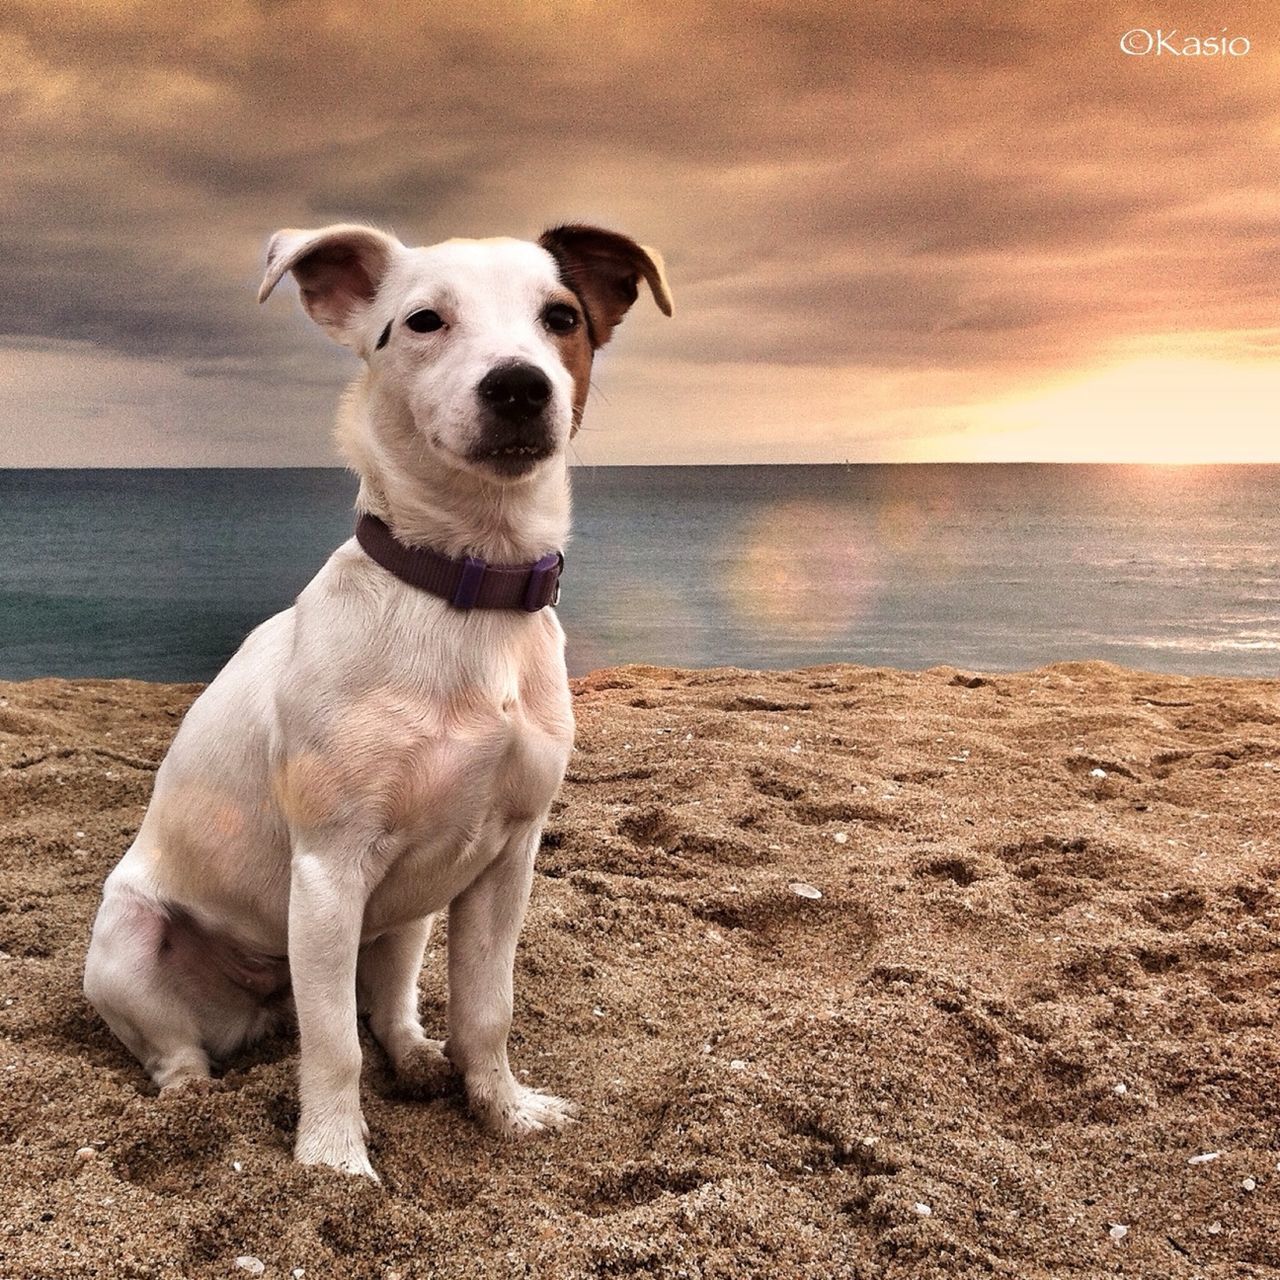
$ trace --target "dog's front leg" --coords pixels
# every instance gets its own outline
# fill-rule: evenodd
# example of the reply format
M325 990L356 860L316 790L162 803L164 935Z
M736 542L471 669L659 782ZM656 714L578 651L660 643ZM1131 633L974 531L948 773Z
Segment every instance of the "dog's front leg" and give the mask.
M540 824L518 834L480 876L449 905L448 955L448 1038L446 1053L464 1077L470 1108L487 1128L502 1135L515 1135L562 1127L574 1118L577 1108L570 1102L523 1086L513 1079L508 1060L507 1043L513 1008L513 971L515 952L531 887L534 856L540 840Z
M361 1057L358 1039L356 989L357 960L366 895L354 872L358 860L339 850L322 855L301 849L293 856L289 912L288 946L293 992L301 1038L300 1117L295 1147L296 1158L303 1163L325 1164L345 1172L376 1178L366 1151L367 1130L361 1112L359 1092Z

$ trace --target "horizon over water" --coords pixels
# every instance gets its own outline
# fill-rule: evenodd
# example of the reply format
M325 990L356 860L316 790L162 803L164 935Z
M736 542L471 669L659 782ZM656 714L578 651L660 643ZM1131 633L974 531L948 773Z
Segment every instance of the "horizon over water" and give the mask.
M840 661L916 669L941 664L988 671L1023 669L1058 660L1098 658L1167 673L1275 676L1280 670L1280 464L789 463L762 465L572 467L575 519L560 607L572 674L627 661L678 666L793 667ZM339 467L0 469L0 679L53 675L203 681L212 677L253 627L288 604L351 531L356 479Z

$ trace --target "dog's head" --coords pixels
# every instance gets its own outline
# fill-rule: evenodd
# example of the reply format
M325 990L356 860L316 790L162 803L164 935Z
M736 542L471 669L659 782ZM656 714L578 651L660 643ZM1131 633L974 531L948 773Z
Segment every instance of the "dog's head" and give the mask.
M536 244L512 239L456 240L412 250L384 232L363 225L341 224L314 231L283 230L270 239L259 301L265 301L286 271L294 273L306 312L337 341L364 358L381 393L401 398L425 451L440 451L446 461L496 477L515 478L531 475L545 461L561 453L578 426L585 404L594 352L607 341L636 298L642 278L665 315L673 312L660 254L617 233L581 225L562 226L545 233Z

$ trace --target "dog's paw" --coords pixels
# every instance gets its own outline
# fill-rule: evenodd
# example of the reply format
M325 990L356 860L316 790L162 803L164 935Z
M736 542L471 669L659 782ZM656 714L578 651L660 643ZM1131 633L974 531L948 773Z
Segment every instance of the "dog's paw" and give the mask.
M401 1055L394 1064L397 1086L412 1097L433 1098L445 1093L451 1086L455 1073L453 1065L445 1055L443 1041L424 1039Z
M163 1096L178 1095L203 1094L211 1091L215 1085L210 1076L208 1057L197 1047L185 1046L147 1064L153 1082Z
M581 1110L574 1102L536 1090L517 1085L506 1098L472 1098L472 1109L487 1129L500 1136L517 1138L528 1135L562 1130L577 1121L581 1115Z
M179 1075L166 1081L159 1089L159 1097L166 1098L200 1097L219 1090L220 1086L209 1075L193 1074Z
M366 1177L375 1182L380 1181L369 1160L366 1147L367 1125L361 1116L358 1128L364 1132L363 1138L357 1131L343 1132L324 1125L305 1132L300 1132L295 1145L295 1158L299 1163L311 1165L324 1165L347 1174Z

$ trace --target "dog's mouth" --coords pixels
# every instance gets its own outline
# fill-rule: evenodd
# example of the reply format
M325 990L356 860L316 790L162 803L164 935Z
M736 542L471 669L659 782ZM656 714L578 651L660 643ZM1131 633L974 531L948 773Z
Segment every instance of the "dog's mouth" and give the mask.
M531 470L540 462L551 456L554 450L547 444L510 444L477 451L471 454L472 461L481 463L503 475L514 476L523 474Z

